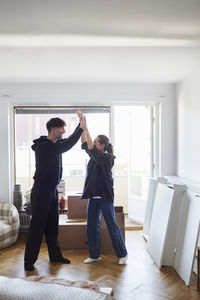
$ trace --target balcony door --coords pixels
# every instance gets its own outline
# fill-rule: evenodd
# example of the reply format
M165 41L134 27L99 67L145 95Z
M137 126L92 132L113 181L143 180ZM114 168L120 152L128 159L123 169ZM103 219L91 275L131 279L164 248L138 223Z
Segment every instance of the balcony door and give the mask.
M154 176L154 169L155 165L154 160L155 155L154 154L154 106L137 106L132 108L129 112L129 167L128 190L128 215L130 219L143 223L146 204L147 195L149 182L149 178Z

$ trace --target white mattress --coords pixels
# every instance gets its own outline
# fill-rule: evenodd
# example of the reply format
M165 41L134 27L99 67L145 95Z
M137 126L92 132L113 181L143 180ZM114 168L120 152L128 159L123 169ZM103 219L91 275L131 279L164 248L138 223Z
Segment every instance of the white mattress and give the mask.
M73 299L80 300L90 300L112 299L112 297L106 295L92 290L76 287L53 283L33 282L22 279L16 278L11 278L0 276L0 299L3 300L45 300L70 299L75 300Z

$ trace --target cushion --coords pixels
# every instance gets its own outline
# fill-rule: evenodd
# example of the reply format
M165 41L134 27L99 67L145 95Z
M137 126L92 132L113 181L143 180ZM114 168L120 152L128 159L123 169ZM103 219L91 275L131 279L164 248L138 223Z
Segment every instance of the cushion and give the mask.
M12 243L12 227L9 223L8 221L4 220L0 220L0 249L2 249L8 246Z
M0 202L0 249L7 247L12 244L16 241L18 236L20 223L19 220L19 214L15 206L9 203L5 202Z

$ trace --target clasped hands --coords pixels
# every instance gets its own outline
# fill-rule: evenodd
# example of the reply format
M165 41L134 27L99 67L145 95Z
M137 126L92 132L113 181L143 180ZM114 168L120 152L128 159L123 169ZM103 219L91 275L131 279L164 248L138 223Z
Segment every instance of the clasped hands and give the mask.
M82 129L86 129L86 118L84 114L83 116L83 112L80 110L78 110L77 115L79 119L80 125L80 126Z

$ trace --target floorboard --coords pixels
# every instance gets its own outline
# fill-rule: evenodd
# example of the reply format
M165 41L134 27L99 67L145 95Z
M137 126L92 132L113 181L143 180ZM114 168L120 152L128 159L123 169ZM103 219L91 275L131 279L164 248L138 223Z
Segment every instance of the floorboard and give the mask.
M118 259L112 255L103 255L102 260L94 264L88 265L83 264L83 260L88 256L87 250L67 250L63 251L64 256L71 260L71 265L65 265L53 263L49 263L47 250L45 242L42 243L41 249L38 260L35 265L37 271L31 272L25 272L23 266L25 242L26 237L25 234L21 234L17 242L12 246L0 251L0 275L11 277L16 277L20 278L31 275L35 275L52 276L74 280L86 280L97 281L101 286L108 287L112 287L114 290L115 299L158 300L163 300L168 299L179 300L200 299L200 294L196 289L196 278L194 277L190 287L186 287L184 283L178 275L172 268L164 267L159 271L146 250L146 243L142 235L142 231L126 231L126 243L129 254L128 264L124 266L118 265Z

